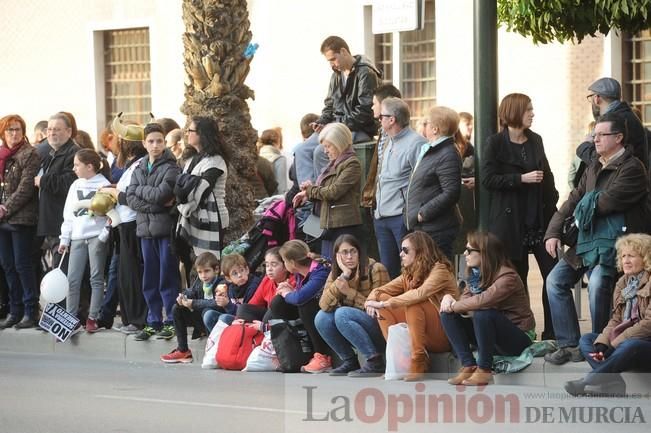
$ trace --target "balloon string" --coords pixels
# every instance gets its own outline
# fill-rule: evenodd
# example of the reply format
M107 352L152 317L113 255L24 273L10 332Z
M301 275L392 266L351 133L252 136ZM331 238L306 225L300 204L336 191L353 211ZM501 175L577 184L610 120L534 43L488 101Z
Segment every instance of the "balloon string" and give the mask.
M67 252L67 250L63 250L65 251L62 253L60 261L58 266L57 269L61 269L61 267L63 263L65 256Z

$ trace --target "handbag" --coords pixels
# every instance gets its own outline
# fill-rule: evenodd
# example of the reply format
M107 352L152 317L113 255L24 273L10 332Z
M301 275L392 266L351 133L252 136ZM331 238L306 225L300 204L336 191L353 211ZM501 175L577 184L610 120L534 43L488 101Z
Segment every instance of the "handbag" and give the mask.
M578 240L578 229L574 215L572 215L564 219L562 227L561 239L561 243L569 247L572 247L576 245Z
M219 340L216 358L217 363L220 368L228 370L242 370L246 365L248 359L254 348L260 345L263 339L263 333L254 328L246 326L245 323L240 325L233 325L229 326L223 331Z
M299 372L302 366L308 363L313 355L313 347L304 325L300 319L292 320L282 320L276 319L268 321L271 327L271 341L278 357L279 370L288 373Z
M323 234L324 230L321 226L320 221L320 216L310 213L304 224L302 228L304 233L316 239L320 238Z

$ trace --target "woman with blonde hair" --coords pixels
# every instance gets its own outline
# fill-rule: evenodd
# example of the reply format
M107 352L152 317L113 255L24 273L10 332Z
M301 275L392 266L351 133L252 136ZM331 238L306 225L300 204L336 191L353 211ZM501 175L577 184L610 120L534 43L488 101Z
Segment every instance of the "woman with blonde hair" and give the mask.
M438 106L431 109L425 122L425 134L429 141L422 146L407 189L405 211L405 226L408 231L420 230L426 232L449 259L453 258L452 249L454 241L459 231L461 220L457 206L461 189L461 158L455 143L455 136L462 140L459 131L459 116L455 111L447 107Z
M339 123L330 123L323 128L319 135L319 139L330 162L316 180L314 186L310 180L301 183L301 191L294 197L293 202L294 207L298 207L308 200L314 202L314 214L320 215L320 226L325 230L321 238L321 254L326 257L331 256L334 239L343 234L350 234L362 240L360 201L361 164L352 147L352 134L346 125Z
M649 362L651 353L651 236L644 234L631 234L619 238L616 243L617 255L617 269L624 273L616 284L613 296L613 307L611 319L601 333L587 333L582 336L579 344L581 352L593 369L585 378L566 382L564 390L573 395L623 395L626 391L626 385L619 373L633 369L647 371L651 369Z
M387 338L389 326L403 322L407 323L411 339L412 353L410 369L406 381L420 380L429 369L430 362L428 352L448 352L450 347L439 317L439 306L445 295L456 296L457 288L452 264L427 233L420 231L406 234L402 241L400 254L402 267L402 274L387 284L375 289L369 294L365 307L368 314L378 318L383 335Z

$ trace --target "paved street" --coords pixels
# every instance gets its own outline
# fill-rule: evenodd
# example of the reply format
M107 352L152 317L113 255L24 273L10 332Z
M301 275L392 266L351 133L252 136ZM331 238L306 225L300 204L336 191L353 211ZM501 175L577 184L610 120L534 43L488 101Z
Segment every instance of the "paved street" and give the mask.
M651 421L651 403L649 398L630 399L572 399L560 390L540 387L492 385L483 389L457 389L440 380L431 380L418 384L385 381L378 378L356 379L298 374L250 373L202 370L197 363L182 365L97 360L50 354L46 355L0 352L0 433L57 433L86 432L99 433L226 432L230 433L321 432L435 431L437 423L444 423L447 431L521 432L528 421L535 432L556 431L560 421L574 422L573 433L606 431L613 428L595 421L597 412L602 411L611 420L629 420L636 424L617 424L617 432L648 432L647 422ZM546 416L541 406L550 407ZM593 422L586 423L590 411Z

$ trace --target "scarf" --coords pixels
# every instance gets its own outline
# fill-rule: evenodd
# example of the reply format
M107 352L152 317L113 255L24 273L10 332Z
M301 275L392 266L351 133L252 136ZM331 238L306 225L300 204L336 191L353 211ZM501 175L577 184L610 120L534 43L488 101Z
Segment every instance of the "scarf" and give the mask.
M468 278L467 282L469 289L473 295L477 295L485 290L480 286L481 280L480 268L476 267L472 267L470 270L470 274Z
M627 321L631 319L631 314L633 310L637 305L637 293L640 283L640 281L644 275L646 271L643 271L635 275L628 277L626 287L622 289L621 294L623 298L626 302L623 315L623 321Z
M0 179L4 182L4 177L5 171L6 161L13 157L26 141L24 140L10 149L5 143L0 148Z
M328 176L335 171L338 165L356 154L352 149L349 149L341 154L340 156L333 161L330 161L326 167L318 177L316 181L316 185L320 186L324 179L324 178Z

